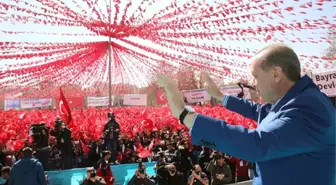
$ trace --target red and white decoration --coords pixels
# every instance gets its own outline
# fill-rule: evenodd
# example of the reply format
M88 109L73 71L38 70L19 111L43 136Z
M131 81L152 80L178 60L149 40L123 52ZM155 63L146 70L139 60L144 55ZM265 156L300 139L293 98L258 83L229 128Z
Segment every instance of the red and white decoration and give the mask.
M281 0L270 0L266 1L256 0L248 1L238 0L220 1L190 0L186 1L158 0L139 1L131 0L113 0L110 8L108 1L100 0L92 1L84 0L8 0L0 2L0 92L5 89L12 91L19 90L24 93L22 98L40 98L55 97L59 87L70 84L80 86L87 96L96 96L108 91L108 45L107 38L111 36L112 54L112 67L113 94L126 94L133 93L131 85L143 88L153 84L153 78L157 72L166 73L176 78L176 72L182 69L206 70L211 72L214 77L224 82L236 82L242 79L248 79L250 74L247 61L261 48L271 43L280 42L288 44L296 50L302 63L302 71L311 70L336 69L335 55L327 56L325 50L334 43L331 36L335 34L336 24L336 1L330 0L321 0L315 1L297 0L289 2Z
M165 92L164 91L160 91L156 93L156 103L159 104L164 104L168 103L167 98L166 100Z

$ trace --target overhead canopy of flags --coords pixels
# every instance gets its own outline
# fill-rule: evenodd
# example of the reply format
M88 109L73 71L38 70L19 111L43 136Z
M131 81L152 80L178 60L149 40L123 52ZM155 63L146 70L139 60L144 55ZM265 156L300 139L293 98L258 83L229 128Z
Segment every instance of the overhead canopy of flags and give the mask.
M319 0L315 1L299 0L288 1L278 0L192 0L188 1L170 0L144 0L140 1L128 0L97 0L2 0L0 4L0 91L7 89L24 91L32 88L31 94L45 97L57 93L60 86L70 84L80 86L85 93L94 93L107 90L109 43L107 37L111 37L112 78L115 92L121 91L124 85L129 84L139 87L145 87L152 83L155 72L170 73L173 77L178 68L186 68L196 70L208 70L216 77L224 82L231 82L249 78L248 60L258 50L270 43L283 42L292 46L298 51L302 64L302 71L336 68L336 56L326 56L320 52L333 43L332 35L336 34L336 1L330 0ZM42 93L35 93L41 90L42 86L47 90Z

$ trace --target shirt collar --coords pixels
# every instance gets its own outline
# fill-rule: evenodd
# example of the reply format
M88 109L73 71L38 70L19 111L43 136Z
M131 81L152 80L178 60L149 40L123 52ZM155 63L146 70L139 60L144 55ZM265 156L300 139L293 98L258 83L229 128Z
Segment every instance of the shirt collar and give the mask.
M305 89L308 88L318 88L309 76L305 75L299 80L299 81L295 83L293 87L291 87L289 91L275 103L272 107L270 111L277 111L290 100L292 99Z

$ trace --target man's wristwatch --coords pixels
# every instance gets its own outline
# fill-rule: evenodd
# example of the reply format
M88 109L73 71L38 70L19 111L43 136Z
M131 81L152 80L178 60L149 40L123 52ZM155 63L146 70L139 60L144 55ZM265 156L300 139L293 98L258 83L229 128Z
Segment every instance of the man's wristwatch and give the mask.
M180 114L179 119L180 123L183 124L184 124L184 120L186 116L190 113L195 113L195 111L192 107L188 106L185 106L183 112Z

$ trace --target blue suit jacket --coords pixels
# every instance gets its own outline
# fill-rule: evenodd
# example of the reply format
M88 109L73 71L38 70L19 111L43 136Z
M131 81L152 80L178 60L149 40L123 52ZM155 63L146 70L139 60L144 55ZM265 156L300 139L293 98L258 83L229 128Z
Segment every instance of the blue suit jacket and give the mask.
M258 127L253 130L249 130L241 126L236 126L230 125L221 120L211 118L200 114L195 117L194 124L191 130L191 140L194 145L201 145L219 150L235 157L241 158L251 162L256 162L256 176L252 185L335 185L335 110L331 102L318 88L308 76L304 76L276 104L257 104L244 99L231 96L225 96L223 103L226 108L258 122Z

